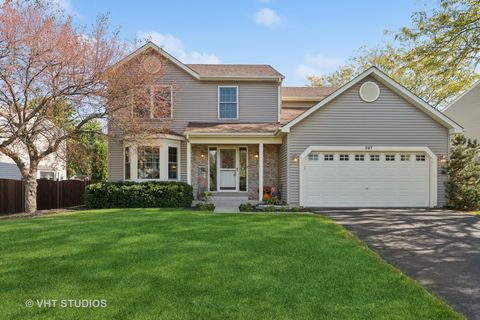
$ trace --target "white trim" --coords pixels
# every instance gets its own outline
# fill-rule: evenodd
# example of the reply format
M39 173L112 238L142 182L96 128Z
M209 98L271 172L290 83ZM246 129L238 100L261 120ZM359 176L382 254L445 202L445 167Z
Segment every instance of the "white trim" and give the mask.
M257 76L259 77L251 76L204 76L202 77L196 72L187 65L181 62L163 49L152 42L148 41L145 45L134 51L121 60L115 64L112 68L115 68L129 61L138 55L144 52L149 49L152 49L157 52L178 67L186 72L193 77L198 80L206 80L210 81L219 80L227 80L250 81L276 81L281 82L285 78L283 75L273 76Z
M463 132L463 128L441 112L430 105L399 84L375 67L371 67L365 71L324 99L282 127L282 132L290 132L290 128L298 123L320 108L324 106L337 97L368 76L372 75L378 80L422 111L446 127L451 129L451 133L459 133Z
M187 141L187 184L192 185L191 180L191 153L192 151L191 146L191 142L189 141Z
M163 139L148 139L140 142L130 141L124 143L122 157L123 155L123 176L123 181L134 181L138 182L155 181L181 181L181 145L180 141ZM149 179L142 179L138 178L138 147L142 146L151 147L159 147L159 178ZM173 147L177 148L177 179L168 179L168 147ZM130 148L129 152L130 158L130 179L125 179L125 158L124 154L126 146Z
M461 94L447 106L441 111L444 112L459 101L460 100L466 95L469 93L478 86L480 85L480 80L479 80L475 82L470 88L466 90Z
M263 143L259 143L259 201L262 201L263 199L263 189L264 175L263 177L264 171L264 147Z
M302 191L303 185L303 169L304 162L309 153L313 151L321 151L319 152L328 151L337 152L341 151L360 152L397 152L423 152L427 154L429 158L429 180L430 178L429 187L429 206L433 208L437 206L437 194L438 190L437 181L437 156L427 147L406 147L384 146L310 146L300 155L299 164L299 203L302 207L305 203L304 195Z
M239 92L239 86L237 85L218 85L217 88L217 119L220 120L224 120L228 121L231 120L238 120L239 118ZM235 88L236 90L236 118L220 118L220 89L222 88Z
M194 71L161 48L149 40L147 43L127 56L123 59L113 66L114 68L119 66L129 61L138 55L144 52L149 49L152 49L160 54L175 65L189 74L196 79L199 80L200 78L199 74Z
M189 138L190 137L230 137L234 136L239 137L237 136L244 137L275 137L276 135L275 133L271 132L263 132L253 133L249 132L245 133L239 132L211 132L197 133L193 132L195 133L188 133Z
M219 157L220 153L220 149L236 149L236 158L237 163L236 170L237 168L236 182L237 184L235 192L248 193L249 187L248 188L249 174L249 166L248 168L249 160L249 150L248 146L244 145L227 147L228 146L209 145L207 148L207 188L209 192L230 192L233 190L220 190L219 181L219 170L220 162ZM246 190L244 191L240 190L240 176L239 172L240 168L240 151L241 147L246 149ZM217 186L216 190L210 190L210 149L215 148L216 152L216 170Z

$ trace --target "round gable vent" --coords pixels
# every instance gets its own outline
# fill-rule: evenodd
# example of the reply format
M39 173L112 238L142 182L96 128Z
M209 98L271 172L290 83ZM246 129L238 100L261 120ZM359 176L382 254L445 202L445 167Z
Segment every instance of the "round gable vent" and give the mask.
M378 98L380 94L380 89L378 85L374 82L370 81L366 81L368 82L363 83L360 88L359 90L359 94L362 100L366 102L373 102L378 99Z

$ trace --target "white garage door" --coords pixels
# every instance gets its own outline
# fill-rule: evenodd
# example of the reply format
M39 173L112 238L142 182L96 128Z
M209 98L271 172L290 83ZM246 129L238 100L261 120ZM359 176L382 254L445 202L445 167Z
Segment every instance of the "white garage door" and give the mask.
M372 152L359 153L345 152L311 152L303 162L302 193L304 206L311 207L429 207L429 159L427 154L420 153Z

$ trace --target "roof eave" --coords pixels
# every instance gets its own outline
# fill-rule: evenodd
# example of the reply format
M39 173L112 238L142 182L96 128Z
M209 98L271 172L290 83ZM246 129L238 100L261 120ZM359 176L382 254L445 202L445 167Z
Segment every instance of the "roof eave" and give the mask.
M386 85L392 90L401 96L405 98L422 111L423 111L440 123L451 130L449 132L458 133L463 132L463 128L454 121L435 108L430 105L426 102L409 91L377 68L374 65L341 87L311 108L289 122L282 127L282 132L290 133L290 128L298 123L320 108L328 103L360 81L370 75L372 75Z

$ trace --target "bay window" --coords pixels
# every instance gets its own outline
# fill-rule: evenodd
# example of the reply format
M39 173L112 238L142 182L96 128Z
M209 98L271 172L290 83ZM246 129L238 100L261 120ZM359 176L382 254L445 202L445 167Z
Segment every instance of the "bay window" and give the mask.
M174 179L174 180L178 179L178 175L177 171L178 165L178 148L174 147L168 147L168 179Z
M160 179L160 158L159 147L142 146L137 148L137 159L138 179Z
M128 143L124 146L124 180L138 181L151 180L165 181L170 180L180 180L180 141L169 139L161 139L148 139L144 141L144 144Z

